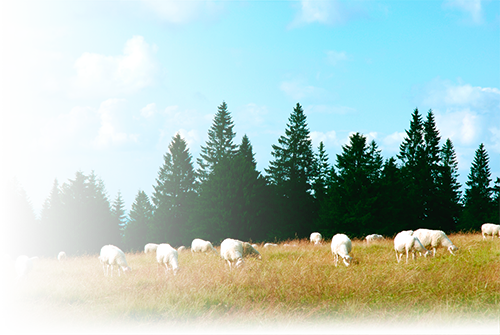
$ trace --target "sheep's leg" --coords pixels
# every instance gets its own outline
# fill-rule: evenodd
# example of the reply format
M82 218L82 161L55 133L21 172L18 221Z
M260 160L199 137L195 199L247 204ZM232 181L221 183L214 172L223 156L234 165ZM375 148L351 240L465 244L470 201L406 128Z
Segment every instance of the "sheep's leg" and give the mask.
M433 247L433 257L435 257L436 251L436 247Z

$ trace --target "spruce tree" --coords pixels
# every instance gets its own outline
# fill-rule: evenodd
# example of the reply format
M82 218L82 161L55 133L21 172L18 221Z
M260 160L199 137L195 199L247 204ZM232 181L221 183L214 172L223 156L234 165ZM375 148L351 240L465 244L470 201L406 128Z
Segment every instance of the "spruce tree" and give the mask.
M316 163L309 131L306 121L306 116L301 106L298 102L288 120L284 135L278 139L278 145L272 145L272 155L274 159L266 170L268 180L276 192L277 202L277 209L279 219L277 231L283 238L304 237L308 236L310 232L310 223L315 221L316 204L312 195L313 191L312 185L317 174L316 169Z
M185 244L190 237L188 225L190 211L193 209L195 193L195 177L192 162L192 157L190 153L185 140L178 134L176 134L169 145L169 151L164 156L164 163L159 172L152 198L154 206L154 215L153 222L149 236L152 240L167 242L173 245L178 245Z
M153 214L153 207L148 197L144 191L139 190L136 196L129 214L129 218L123 230L123 242L125 245L126 249L136 251L142 251L146 243L151 242L148 238L148 232L151 222ZM165 241L158 238L156 242L160 243Z
M317 174L314 179L313 186L314 192L314 196L317 202L320 203L323 201L327 191L327 183L329 176L330 166L328 162L328 155L325 150L324 143L321 141L318 147L318 152L316 160L317 166L316 172Z
M13 257L17 257L21 253L25 254L37 252L42 245L43 241L38 238L39 231L35 213L26 192L19 182L16 178L6 179L2 185L0 192L1 196L0 211L0 251Z
M111 213L116 225L120 227L121 234L123 234L123 230L126 223L126 216L124 207L125 207L123 198L120 191L118 191L118 193L115 199L112 204L111 209Z
M489 166L489 156L482 142L476 151L474 159L472 163L466 186L464 197L464 208L459 225L459 230L470 231L478 231L482 224L489 221L495 211L495 207L492 196L492 189L490 188L491 178L491 174Z
M44 202L41 213L40 224L43 238L46 243L44 243L43 252L45 255L54 256L61 250L61 233L68 227L63 217L63 207L61 199L61 191L57 179L55 179L50 193L48 197Z
M447 232L455 231L461 212L462 207L460 202L461 198L460 184L458 181L458 164L453 144L451 140L447 139L441 150L441 172L438 179L440 198L440 224L438 228Z

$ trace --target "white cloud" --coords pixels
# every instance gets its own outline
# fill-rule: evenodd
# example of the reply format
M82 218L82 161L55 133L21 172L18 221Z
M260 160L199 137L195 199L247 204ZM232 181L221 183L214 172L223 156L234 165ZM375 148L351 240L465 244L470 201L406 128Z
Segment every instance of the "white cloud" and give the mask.
M338 52L338 51L331 50L326 52L327 54L327 59L328 63L334 66L335 66L340 62L344 61L348 59L347 55L345 51Z
M94 108L78 106L71 109L69 113L63 113L49 120L40 127L40 136L34 139L34 144L38 151L43 152L58 152L68 150L72 150L76 151L88 147L98 129L99 119Z
M337 133L333 130L325 133L323 132L314 131L310 132L310 137L315 147L318 147L320 142L324 142L325 146L331 145L336 147L340 146L340 143L337 137Z
M156 104L155 103L151 103L142 108L140 112L142 117L146 118L149 118L156 114L157 112Z
M381 146L382 144L381 150L382 148L384 152L388 151L390 154L398 153L400 144L403 142L405 137L406 137L406 133L404 132L395 132L391 134L384 137L381 141Z
M244 125L245 127L258 126L262 126L265 121L265 117L268 113L267 106L260 106L254 103L249 103L240 108L234 115L235 123L236 124Z
M156 50L156 46L151 46L145 42L143 36L134 36L125 43L123 55L113 56L107 56L99 54L86 52L80 57L76 61L74 65L77 74L73 81L74 87L73 95L95 95L102 96L117 95L125 93L132 93L140 90L145 87L150 86L154 83L158 72L158 64L155 56Z
M283 81L280 85L280 90L295 100L299 100L306 97L315 97L323 95L325 91L323 89L308 85L303 84L297 80L291 81Z
M221 10L223 5L214 1L185 1L173 0L175 1L167 0L143 0L143 3L161 19L172 24L182 24L205 18L211 18L216 17Z
M293 28L307 24L316 23L328 25L340 25L344 24L350 20L359 16L363 11L358 8L355 8L351 6L347 6L342 2L338 0L301 0L300 9L295 18L288 27Z
M138 138L138 134L129 134L124 130L125 126L122 120L120 113L123 112L126 100L122 99L109 99L103 102L102 102L99 108L98 113L100 117L100 127L97 135L93 142L96 148L100 149L123 144L129 142L137 142Z
M464 12L468 14L473 23L478 24L482 23L483 19L482 14L482 9L481 0L445 0L443 3L443 9L457 9Z

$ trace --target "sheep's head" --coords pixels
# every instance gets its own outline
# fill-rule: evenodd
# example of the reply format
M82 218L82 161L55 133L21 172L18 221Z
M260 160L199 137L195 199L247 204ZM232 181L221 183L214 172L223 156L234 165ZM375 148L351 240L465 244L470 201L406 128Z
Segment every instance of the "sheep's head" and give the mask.
M448 251L452 254L454 255L454 252L459 250L458 249L455 245L454 245L452 245L448 247Z
M122 268L124 273L127 273L132 271L132 269L128 266L126 266Z
M344 264L347 266L349 266L350 265L352 261L352 257L348 255L343 257L342 256Z

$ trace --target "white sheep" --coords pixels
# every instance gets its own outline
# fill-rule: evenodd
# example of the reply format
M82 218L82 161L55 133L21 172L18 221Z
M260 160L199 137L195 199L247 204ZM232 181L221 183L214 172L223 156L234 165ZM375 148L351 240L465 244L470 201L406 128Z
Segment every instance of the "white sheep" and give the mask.
M178 251L168 244L164 243L158 246L156 252L156 257L158 264L164 264L166 269L165 271L166 275L171 267L175 276L179 268L178 261Z
M348 236L344 234L337 234L333 236L331 244L331 250L335 260L335 266L337 266L338 262L340 256L346 266L349 266L353 258L349 254L352 249L352 243Z
M26 278L31 271L32 271L34 262L38 260L38 257L31 257L31 258L25 255L20 255L22 256L18 256L15 263L15 267L18 278Z
M153 243L149 243L145 245L144 250L144 251L146 254L154 252L157 250L158 244Z
M278 244L270 243L265 243L263 247L265 248L274 247L278 247ZM252 246L253 248L253 245Z
M500 225L495 224L491 223L484 223L481 227L481 228L483 239L487 239L486 238L487 235L491 235L493 240L496 234L500 239Z
M426 257L431 252L425 248L420 241L416 236L412 236L408 231L404 231L397 234L394 240L394 248L396 253L396 257L398 264L401 260L402 256L405 251L406 253L406 263L408 263L409 255L410 251L412 254L414 260L415 258L415 254L417 251L421 253Z
M321 244L322 240L322 235L318 232L312 232L310 236L310 242L316 244Z
M115 246L111 245L107 245L102 247L100 253L99 260L103 266L103 271L106 276L108 275L108 270L111 266L111 278L113 275L113 266L116 265L118 266L118 274L120 277L120 267L125 275L126 271L127 272L131 271L131 269L128 265L126 260L125 255L122 250Z
M228 238L221 243L221 257L229 263L230 270L234 264L234 267L241 267L244 263L243 257L248 256L254 256L261 260L261 255L250 243Z
M378 241L384 240L384 237L382 235L376 234L367 235L365 239L367 243Z
M9 254L3 254L2 259L2 264L7 264L9 266L14 265L16 263L12 258Z
M194 253L207 253L211 252L217 254L218 256L218 253L211 243L211 242L197 238L192 241L191 246L191 252Z
M57 257L58 261L62 261L66 259L67 257L65 252L63 251L59 252L59 253Z
M186 247L185 246L181 246L177 248L177 251L180 252L186 251Z
M447 248L448 251L454 256L454 251L459 250L451 241L443 231L439 230L419 229L415 231L411 235L417 237L425 248L429 247L429 246L433 248L433 257L436 253L436 248L441 247Z

